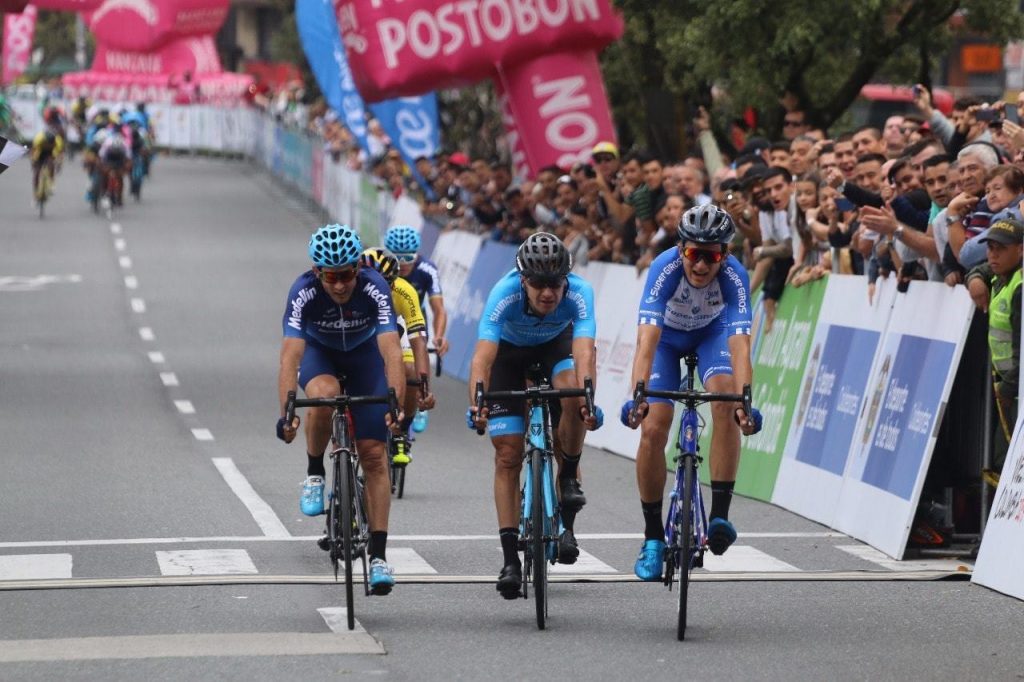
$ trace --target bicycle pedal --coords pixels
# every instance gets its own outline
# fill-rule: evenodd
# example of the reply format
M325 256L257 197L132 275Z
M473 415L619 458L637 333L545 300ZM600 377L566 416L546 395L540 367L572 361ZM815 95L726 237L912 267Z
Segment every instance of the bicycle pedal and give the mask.
M703 568L703 551L694 556L692 563L692 568Z
M330 548L330 542L328 537L324 536L317 540L317 546L322 550L327 552Z

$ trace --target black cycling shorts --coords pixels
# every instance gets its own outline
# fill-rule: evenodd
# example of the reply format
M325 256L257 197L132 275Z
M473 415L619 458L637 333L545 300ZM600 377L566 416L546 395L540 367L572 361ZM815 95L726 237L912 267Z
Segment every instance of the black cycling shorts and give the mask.
M573 327L569 325L560 335L549 341L536 346L520 346L501 340L489 380L489 391L522 390L526 388L528 370L531 365L538 364L546 378L551 382L555 374L574 367L572 356ZM521 400L488 402L489 432L492 437L502 435L515 435L524 433L525 414L526 404ZM552 428L556 428L560 415L560 401L550 403Z

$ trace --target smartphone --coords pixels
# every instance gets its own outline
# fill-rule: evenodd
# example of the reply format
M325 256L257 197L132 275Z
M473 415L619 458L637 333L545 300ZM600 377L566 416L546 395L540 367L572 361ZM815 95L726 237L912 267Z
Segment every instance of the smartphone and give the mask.
M922 89L920 85L915 84L912 88L912 92L913 96L915 99L920 96Z
M975 114L975 118L977 121L984 122L992 121L999 117L996 115L998 114L997 110L992 108L984 108L979 110Z
M1018 106L1015 104L1006 104L1003 110L1005 119L1015 124L1020 124Z

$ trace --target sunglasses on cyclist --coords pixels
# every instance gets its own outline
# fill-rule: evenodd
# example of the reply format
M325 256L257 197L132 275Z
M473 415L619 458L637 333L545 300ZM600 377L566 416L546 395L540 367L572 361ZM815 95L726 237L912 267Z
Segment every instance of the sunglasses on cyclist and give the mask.
M527 283L530 287L538 290L549 289L560 289L566 281L564 276L536 276L527 278Z
M350 282L356 277L358 269L354 267L345 270L335 271L319 270L319 277L323 283L330 285L337 283L345 284Z
M696 263L702 260L709 265L720 263L726 255L720 250L708 250L695 247L684 247L683 252L683 256L692 263Z
M417 253L396 253L395 256L398 261L406 264L413 263L416 259Z

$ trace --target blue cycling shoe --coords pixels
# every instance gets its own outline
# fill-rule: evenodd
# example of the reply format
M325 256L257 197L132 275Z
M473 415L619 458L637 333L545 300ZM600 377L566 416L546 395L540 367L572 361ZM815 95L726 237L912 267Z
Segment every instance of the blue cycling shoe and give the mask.
M300 508L302 513L308 516L317 516L323 514L324 510L324 479L320 476L308 476L302 484L302 493L300 499Z
M413 432L420 433L425 431L428 425L429 413L425 411L417 411L412 423Z
M722 555L733 543L737 537L737 533L732 523L726 519L716 517L711 520L708 527L708 547L714 555Z
M661 580L664 555L666 547L664 540L652 539L646 539L635 562L634 571L639 580L652 582Z
M375 558L370 562L369 569L369 576L370 590L372 594L380 596L386 595L390 593L395 583L393 576L393 569L383 559Z

